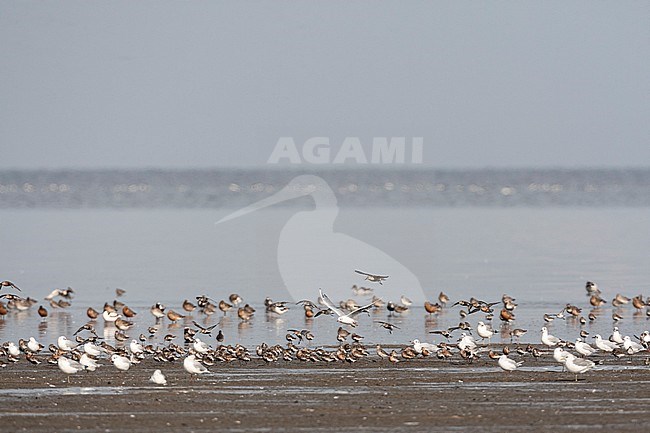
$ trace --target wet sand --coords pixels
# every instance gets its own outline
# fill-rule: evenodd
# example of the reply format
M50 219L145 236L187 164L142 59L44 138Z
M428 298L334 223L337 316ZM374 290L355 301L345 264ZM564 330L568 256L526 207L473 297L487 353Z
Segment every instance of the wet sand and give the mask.
M210 367L211 374L192 379L183 369L181 362L163 363L147 360L125 372L120 372L107 362L97 372L85 372L67 377L54 365L32 365L23 360L0 369L0 431L128 431L133 432L200 431L470 431L597 431L638 432L648 428L650 369L644 363L645 355L638 354L632 360L601 357L606 363L574 380L574 374L562 373L549 354L538 360L526 356L524 367L512 373L502 372L487 355L471 364L458 361L450 362L431 358L406 361L394 365L371 356L353 364L292 362L268 364L258 358L246 363L219 364ZM168 385L163 387L148 383L154 369L161 369L167 377Z

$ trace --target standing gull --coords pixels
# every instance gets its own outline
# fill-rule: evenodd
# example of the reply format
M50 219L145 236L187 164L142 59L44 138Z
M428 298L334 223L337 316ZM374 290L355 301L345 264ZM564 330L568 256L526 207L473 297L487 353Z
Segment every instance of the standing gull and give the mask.
M605 352L611 352L619 347L619 345L618 344L611 341L602 339L602 337L598 334L594 336L595 340L595 344L597 348Z
M518 362L511 359L507 357L507 355L503 354L499 357L498 362L498 364L503 370L508 371L513 371L523 364L523 360Z
M556 346L557 344L561 342L562 341L558 338L548 333L548 329L546 327L542 327L542 331L541 342L547 346L550 347Z
M191 374L200 374L209 373L208 369L202 364L197 360L195 355L190 355L183 360L183 366L186 371Z
M582 374L591 369L595 366L595 362L582 358L578 358L574 355L566 351L566 356L564 362L565 368L570 372L575 374L575 380L578 381L578 374Z

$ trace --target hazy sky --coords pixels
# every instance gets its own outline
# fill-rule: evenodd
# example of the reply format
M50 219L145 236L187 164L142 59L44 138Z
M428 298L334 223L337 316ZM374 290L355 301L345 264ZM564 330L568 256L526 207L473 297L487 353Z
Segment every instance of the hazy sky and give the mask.
M372 137L395 136L424 137L424 163L438 167L524 166L650 166L650 1L379 2L375 1L207 2L129 2L4 2L0 3L0 162L4 168L116 167L202 167L265 164L280 137L292 136L300 147L310 136L330 137L333 155L345 137L359 136L369 155Z

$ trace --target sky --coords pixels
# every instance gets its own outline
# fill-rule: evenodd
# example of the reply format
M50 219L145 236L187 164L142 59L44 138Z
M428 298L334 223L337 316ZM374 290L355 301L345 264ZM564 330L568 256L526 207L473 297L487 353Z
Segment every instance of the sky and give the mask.
M165 168L266 166L281 137L291 137L301 162L305 164L305 142L314 137L325 137L332 157L321 162L332 163L348 137L356 137L369 161L374 137L405 137L407 145L419 136L423 144L422 165L440 168L523 167L650 167L650 1L523 1L517 2L411 1L407 2L347 1L202 2L198 1L24 2L0 3L0 162L3 168Z

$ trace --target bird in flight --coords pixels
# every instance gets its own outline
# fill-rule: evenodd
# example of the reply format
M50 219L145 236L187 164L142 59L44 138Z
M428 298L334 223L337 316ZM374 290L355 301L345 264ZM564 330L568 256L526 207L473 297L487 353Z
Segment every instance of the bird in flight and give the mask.
M355 270L355 273L366 276L365 280L367 280L371 282L377 282L381 285L383 281L390 277L388 276L379 275L367 273L363 271L357 270Z
M336 307L326 294L325 294L319 289L320 298L325 305L338 316L337 318L337 322L355 327L359 324L354 318L359 314L363 312L368 312L369 308L373 308L374 304L372 303L362 307L356 309L346 314L343 311Z
M374 323L378 323L381 326L386 329L392 334L392 331L395 329L400 329L399 327L391 323L382 321L377 321Z
M5 281L0 282L0 291L3 287L7 287L15 289L19 291L21 291L15 284L10 281L5 280Z

